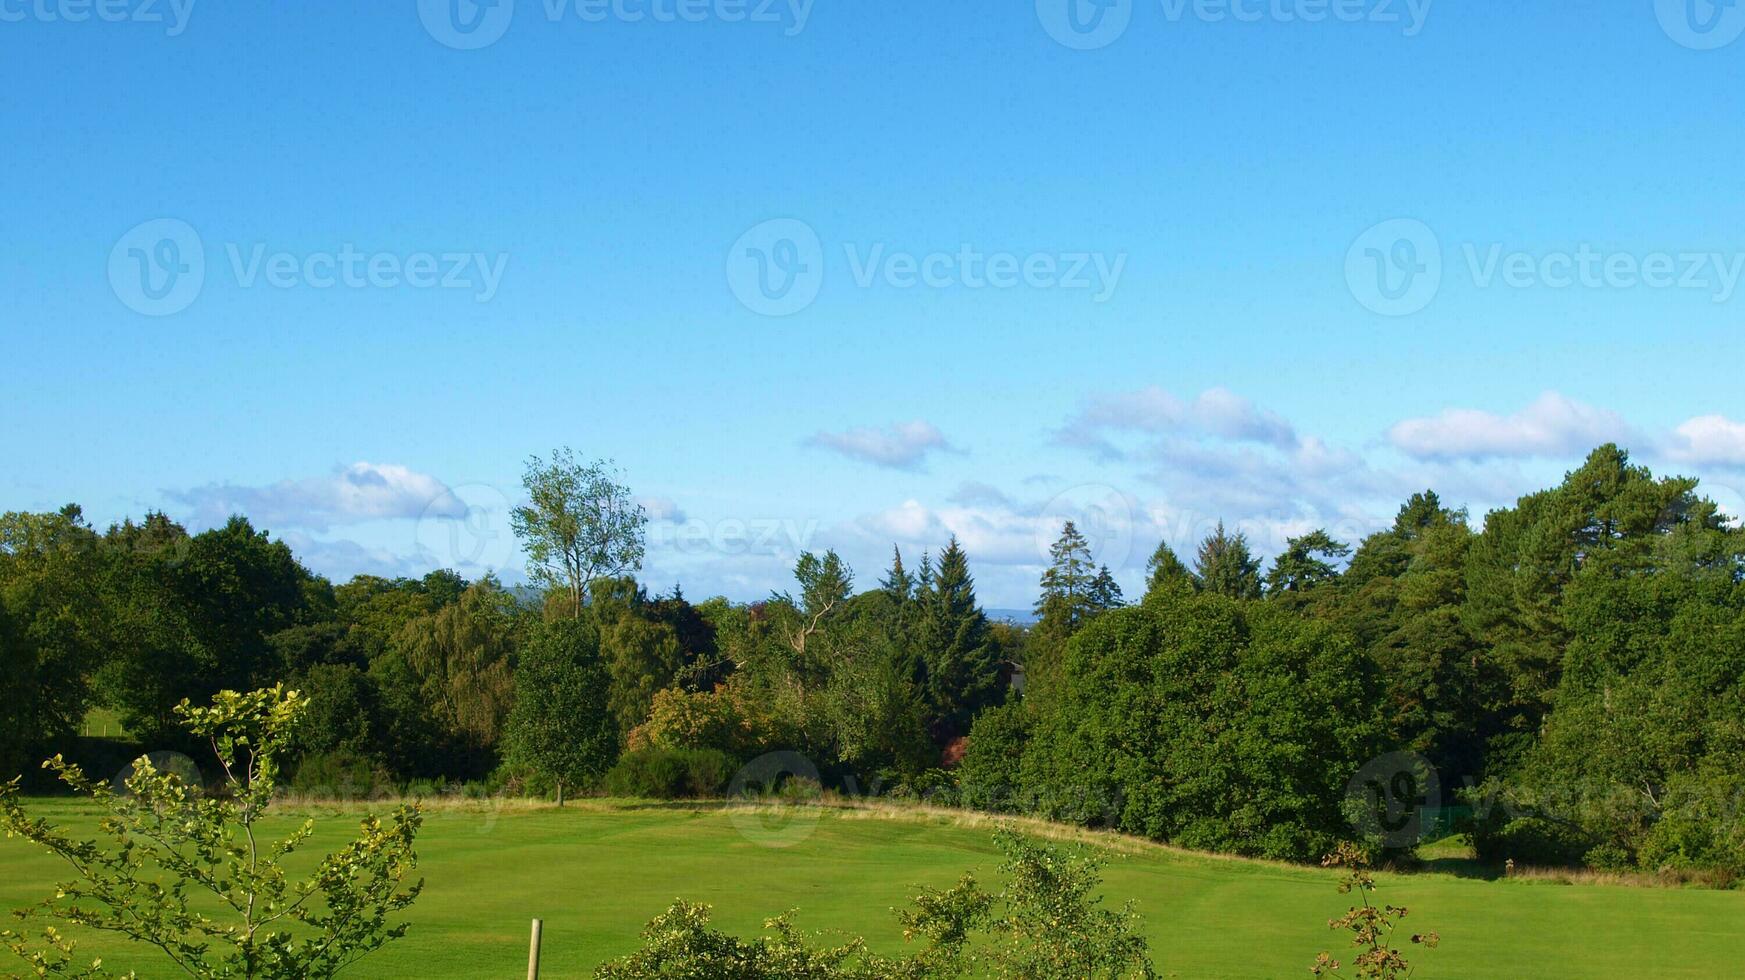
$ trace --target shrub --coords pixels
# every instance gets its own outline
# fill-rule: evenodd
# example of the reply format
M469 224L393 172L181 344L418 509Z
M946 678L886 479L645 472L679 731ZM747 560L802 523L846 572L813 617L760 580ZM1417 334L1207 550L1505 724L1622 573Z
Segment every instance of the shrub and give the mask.
M1585 856L1596 850L1596 842L1589 836L1567 823L1538 816L1527 816L1508 821L1493 833L1480 833L1473 836L1475 849L1481 859L1493 862L1514 861L1524 865L1546 867L1575 867L1583 865Z
M211 795L142 758L127 778L124 795L57 756L45 765L106 813L98 827L103 840L77 840L24 810L17 780L0 784L0 829L64 858L74 869L74 879L57 884L54 895L14 915L23 923L48 917L114 940L115 946L154 947L175 965L160 963L154 973L204 978L267 977L329 978L407 932L407 922L389 923L414 902L423 885L409 881L416 864L414 841L422 820L418 808L402 806L390 816L367 815L355 840L323 858L297 861L306 877L293 877L281 862L316 832L309 820L279 839L257 840L259 822L273 801L281 756L303 705L297 693L275 688L247 694L220 691L210 708L193 708L185 701L176 709L192 734L208 739L224 774L224 792ZM105 976L100 957L87 968L75 942L53 925L43 925L39 937L0 929L0 947L25 960L30 976Z
M660 799L676 799L706 797L720 793L737 767L729 756L717 749L644 748L624 754L606 777L607 790L614 796Z
M786 915L767 922L772 935L747 941L709 929L709 908L680 902L652 921L644 932L645 946L631 955L599 967L595 980L652 980L656 978L729 977L738 980L924 980L972 975L1025 980L1148 980L1155 976L1136 913L1128 906L1118 910L1104 909L1094 891L1100 883L1100 863L1083 851L1050 847L1002 830L994 839L1008 858L1001 868L1008 882L998 895L985 891L971 874L947 890L926 889L898 916L907 938L926 940L925 947L907 958L885 958L871 952L862 938L838 946L814 947Z
M973 723L966 753L957 771L963 805L991 811L1013 812L1019 809L1023 757L1030 738L1030 720L1028 709L1021 703L1010 703L982 712Z
M349 751L336 751L306 755L300 763L291 782L291 789L299 795L336 800L370 799L392 794L393 784L388 774L373 760Z

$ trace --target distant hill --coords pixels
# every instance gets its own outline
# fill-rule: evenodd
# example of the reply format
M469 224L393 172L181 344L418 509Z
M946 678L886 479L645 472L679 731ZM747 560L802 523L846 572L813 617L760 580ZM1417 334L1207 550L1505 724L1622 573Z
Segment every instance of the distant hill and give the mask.
M992 620L1006 620L1018 625L1025 626L1034 625L1039 618L1031 611L1027 610L1004 608L987 608L984 613Z

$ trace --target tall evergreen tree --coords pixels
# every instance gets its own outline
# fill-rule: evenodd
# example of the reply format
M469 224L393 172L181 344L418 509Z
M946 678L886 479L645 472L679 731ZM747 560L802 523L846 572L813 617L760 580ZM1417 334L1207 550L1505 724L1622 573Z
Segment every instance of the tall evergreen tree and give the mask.
M1106 564L1101 566L1090 587L1090 604L1095 614L1119 607L1124 604L1123 591L1112 575Z
M1081 627L1093 612L1092 590L1096 574L1088 542L1070 519L1065 524L1060 536L1050 549L1050 564L1041 577L1041 591L1033 610L1041 619L1053 621L1049 624L1070 633Z
M1303 536L1289 539L1285 550L1278 555L1266 577L1265 585L1268 596L1276 596L1287 593L1303 593L1316 586L1334 581L1340 574L1328 558L1342 558L1352 553L1349 546L1332 538L1324 529L1318 529Z
M919 597L921 607L920 638L925 692L933 713L935 736L947 738L965 733L976 712L1000 699L1000 658L987 618L978 604L965 552L955 537L940 557L937 569L930 569Z
M903 564L900 548L893 546L893 563L885 578L880 583L880 588L898 604L907 603L913 595L915 584L913 577L907 572Z
M1258 598L1261 594L1260 563L1250 552L1245 534L1241 532L1229 533L1221 520L1214 533L1208 536L1201 544L1197 558L1196 575L1204 590L1234 598Z
M1199 585L1192 572L1177 556L1166 540L1160 542L1148 562L1148 578L1147 596L1165 586L1184 587L1190 591Z

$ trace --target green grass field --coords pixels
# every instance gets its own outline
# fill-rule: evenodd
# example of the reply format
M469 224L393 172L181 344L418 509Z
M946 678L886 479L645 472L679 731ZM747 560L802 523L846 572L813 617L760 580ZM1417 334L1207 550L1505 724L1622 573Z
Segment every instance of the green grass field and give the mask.
M803 928L865 933L877 949L896 950L902 943L890 909L904 903L917 884L948 885L968 868L992 882L998 860L983 818L881 811L807 810L815 826L771 814L712 807L586 803L565 808L436 808L429 814L419 851L428 889L414 910L412 934L353 971L359 977L518 977L524 970L529 919L545 919L545 977L584 977L598 961L633 948L641 924L679 897L712 903L718 926L749 935L770 915L798 907ZM1745 958L1745 893L1514 880L1488 881L1432 873L1382 877L1381 900L1411 907L1410 924L1442 934L1442 948L1419 955L1420 978L1709 978L1738 975ZM1159 968L1167 975L1196 978L1305 977L1316 952L1342 943L1324 924L1346 906L1331 872L1188 854L1115 840L1105 884L1111 900L1137 899ZM61 872L54 859L17 840L0 840L0 908L13 908L43 897ZM109 941L87 947L112 967L135 966L147 977L167 975L149 958ZM307 807L287 810L319 819L318 845L332 845L350 829L355 813ZM32 811L85 830L92 826L93 811L69 800L42 800ZM759 842L771 837L798 842L778 849Z

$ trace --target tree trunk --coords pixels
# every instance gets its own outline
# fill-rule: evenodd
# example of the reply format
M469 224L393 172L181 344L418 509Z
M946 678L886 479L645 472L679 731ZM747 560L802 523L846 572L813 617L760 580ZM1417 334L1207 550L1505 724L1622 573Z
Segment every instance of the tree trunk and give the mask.
M557 781L557 804L560 808L564 806L564 784L562 778Z

